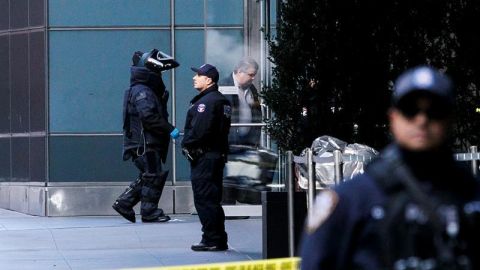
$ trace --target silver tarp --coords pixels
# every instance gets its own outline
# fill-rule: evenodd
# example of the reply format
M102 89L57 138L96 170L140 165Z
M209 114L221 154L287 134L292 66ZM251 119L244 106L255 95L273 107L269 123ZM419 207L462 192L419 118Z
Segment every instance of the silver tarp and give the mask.
M333 154L334 150L339 150L342 154L343 164L342 169L344 181L352 179L356 175L364 172L364 167L374 156L378 155L378 151L368 146L356 143L352 144L349 144L335 137L325 135L314 140L311 147L313 154L315 167L316 189L322 189L336 184L334 179L335 179L334 159ZM295 163L295 169L299 187L303 189L308 189L308 176L306 164ZM304 150L300 156L305 158L306 154L306 150Z

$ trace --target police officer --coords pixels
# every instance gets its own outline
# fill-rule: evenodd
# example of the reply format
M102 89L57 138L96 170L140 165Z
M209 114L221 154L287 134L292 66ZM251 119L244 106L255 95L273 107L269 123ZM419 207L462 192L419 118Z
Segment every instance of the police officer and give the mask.
M141 200L141 214L143 222L165 222L169 220L169 216L165 215L162 209L157 206L164 187L168 172L162 170L162 164L166 159L170 138L178 138L180 131L168 122L167 102L169 95L163 82L161 72L180 65L169 56L153 48L150 52L144 53L139 51L135 52L132 59L133 63L131 70L130 88L126 90L124 97L124 122L123 127L124 135L123 160L132 160L140 172L138 179L132 182L129 186L118 198L112 206L118 213L131 222L135 222L135 214L133 207Z
M431 67L421 66L407 71L398 78L394 86L393 105L389 111L390 128L395 141L383 151L379 158L371 162L364 173L332 190L325 190L318 195L313 210L314 214L307 218L305 234L301 244L302 270L331 269L396 269L480 269L478 252L480 236L478 228L480 220L480 186L469 170L456 163L448 146L448 133L452 118L454 99L453 88L449 78Z
M200 243L192 245L191 249L195 251L220 251L228 249L227 240L227 234L225 230L225 215L221 205L223 182L223 171L228 151L228 136L231 120L231 104L218 90L217 84L219 76L217 68L209 64L205 64L198 68L191 68L196 74L193 78L194 86L200 93L191 100L191 105L187 113L182 146L183 152L191 164L191 180L194 197L194 203L202 225L202 238Z

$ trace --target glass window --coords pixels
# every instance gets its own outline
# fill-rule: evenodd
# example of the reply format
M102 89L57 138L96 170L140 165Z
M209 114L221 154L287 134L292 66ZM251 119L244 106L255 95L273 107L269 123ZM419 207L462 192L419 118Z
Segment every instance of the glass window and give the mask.
M44 15L45 17L44 10L44 0L29 0L29 15L30 17L29 22L30 26L39 26L44 25Z
M220 78L227 76L232 72L235 65L242 57L244 53L243 30L238 29L228 30L218 30L208 30L206 37L207 39L206 44L206 58L208 62L214 65L218 68L220 74Z
M74 182L93 181L104 182L127 181L133 181L139 172L131 161L123 162L121 151L123 138L120 136L90 136L72 137L54 136L49 138L49 173L51 182Z
M28 26L28 0L17 0L13 1L10 1L10 28L12 29L19 28L23 28Z
M193 87L193 79L194 73L189 67L198 67L204 63L205 59L204 53L205 49L204 34L204 30L178 30L176 33L176 40L175 44L176 48L176 58L181 65L176 71L176 125L182 132L185 124L186 113L189 107L189 101L198 93ZM176 169L176 177L177 181L190 181L190 171L188 162L181 153L180 147L176 147L176 154L177 158ZM181 142L183 136L177 141Z
M276 25L277 21L277 1L271 1L270 4L270 23L272 26Z
M122 128L122 107L124 91L129 87L131 59L132 53L137 50L147 51L153 48L158 48L170 54L170 35L168 31L158 30L120 30L118 31L51 31L49 36L50 68L50 131L55 132L120 132ZM166 86L170 90L168 76L166 76Z
M175 0L175 25L204 25L204 0Z
M9 29L9 0L0 0L0 30L5 30Z
M30 167L30 180L40 182L45 181L46 177L46 160L45 156L46 146L46 141L45 137L30 137L30 162L29 160ZM77 164L79 163L74 163Z
M10 155L10 138L0 138L0 153L2 153L0 156L0 182L6 181L10 180L10 170L11 166Z
M207 16L206 21L207 25L243 25L243 21L244 11L243 13L244 1L242 0L207 0L206 15Z
M277 15L277 2L271 2L270 5L270 36L273 41L276 37L276 33Z
M22 33L11 35L10 55L15 57L15 61L11 61L11 82L10 86L12 90L11 97L11 132L29 132L29 87L28 64L29 63L28 56L28 33Z
M30 67L29 74L30 82L29 86L30 104L30 131L45 131L46 126L45 119L45 58L44 54L45 50L45 34L42 30L41 32L32 32L29 36L30 50L29 55Z
M179 62L181 66L175 70L176 72L176 126L181 130L183 130L187 111L189 107L189 102L198 92L193 87L193 80L194 72L189 68L194 67L198 67L204 63L204 52L205 48L204 43L204 30L178 30L176 33L176 44L175 42L176 50L176 58Z
M190 181L190 164L188 160L184 157L181 151L181 147L176 147L176 181ZM184 137L181 137L179 141L182 141L180 140Z
M50 26L143 26L147 26L170 25L170 0L145 0L139 1L121 0L49 0L49 22Z
M10 83L9 79L10 75L9 68L9 35L0 36L0 96L3 98L0 98L0 133L6 133L10 132Z
M11 147L12 159L11 163L12 167L12 181L19 182L25 182L29 181L29 173L30 175L29 166L29 158L30 160L29 153L29 137L15 137L11 139Z

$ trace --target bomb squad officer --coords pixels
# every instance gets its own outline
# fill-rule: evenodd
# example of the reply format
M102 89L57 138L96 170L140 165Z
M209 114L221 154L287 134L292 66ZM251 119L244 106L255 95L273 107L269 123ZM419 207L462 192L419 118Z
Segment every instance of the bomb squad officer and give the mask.
M162 79L162 72L180 66L171 56L155 49L149 52L145 53L139 51L135 52L132 58L133 64L131 71L130 88L125 92L124 99L123 118L124 122L123 127L124 134L123 155L124 160L132 160L139 171L139 178L132 182L129 186L117 199L112 207L127 220L135 222L135 214L133 207L141 201L141 214L143 222L165 222L170 219L158 205L164 186L169 171L162 171L162 164L166 159L170 138L178 138L180 131L168 122L167 102L169 96Z

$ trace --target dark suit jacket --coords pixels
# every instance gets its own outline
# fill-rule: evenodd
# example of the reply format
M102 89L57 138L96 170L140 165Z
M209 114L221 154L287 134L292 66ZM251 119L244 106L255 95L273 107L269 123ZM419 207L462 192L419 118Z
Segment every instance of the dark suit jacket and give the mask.
M240 145L258 146L260 142L261 127L250 127L249 132L245 135L241 135L239 131L239 127L231 127L229 137L229 144ZM250 106L252 114L252 123L262 123L262 115L258 92L254 85L251 85L250 88L254 102ZM232 108L232 123L239 123L239 100L237 94L225 94L226 98L231 102ZM235 86L232 73L230 76L219 81L218 84L220 86Z

